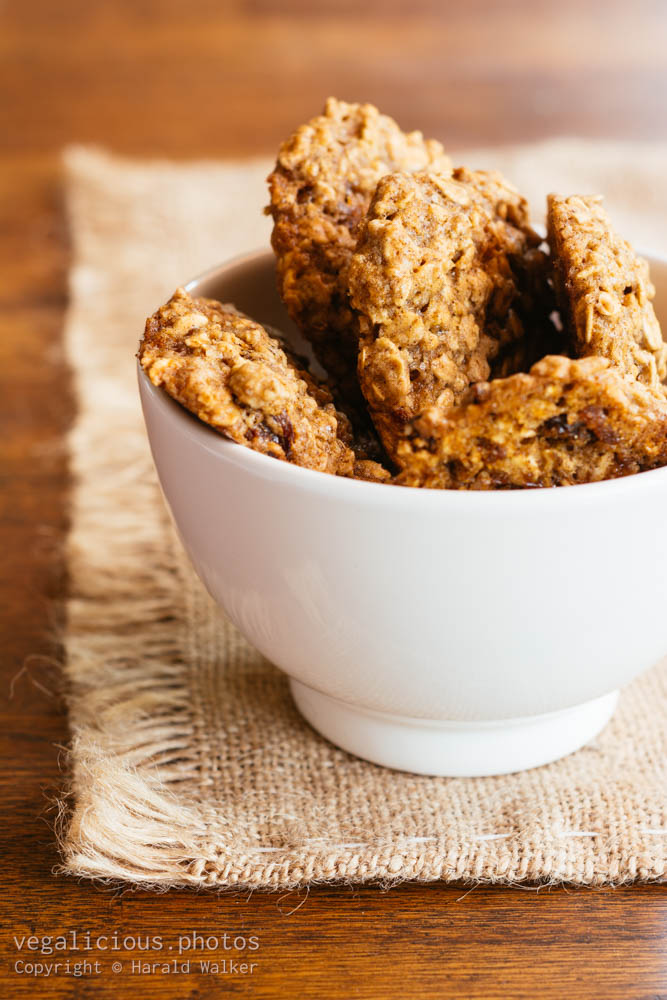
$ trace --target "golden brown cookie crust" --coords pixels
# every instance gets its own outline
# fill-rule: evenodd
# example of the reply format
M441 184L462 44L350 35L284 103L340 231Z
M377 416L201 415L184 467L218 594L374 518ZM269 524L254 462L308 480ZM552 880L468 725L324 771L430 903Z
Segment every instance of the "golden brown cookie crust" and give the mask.
M448 407L472 384L489 378L493 366L502 374L525 361L527 352L526 317L536 310L539 287L547 300L546 257L536 248L541 241L529 226L527 202L498 174L458 169L451 175L396 172L380 180L349 268L349 296L360 317L359 379L371 413L387 451L394 460L404 425L428 406ZM529 331L539 343L536 321Z
M447 410L431 408L409 425L399 450L403 470L396 481L401 485L449 489L481 490L572 485L614 478L667 465L667 405L662 396L622 375L607 359L593 356L578 360L549 355L528 372L471 387L465 400Z
M393 120L369 104L351 104L329 98L322 114L299 128L280 148L275 169L269 177L270 211L274 220L272 245L276 255L279 290L290 315L312 343L318 358L333 379L344 382L356 369L357 327L348 302L346 273L361 224L379 179L390 171L432 169L447 173L452 167L439 142L424 139L420 132L404 133Z
M344 475L354 475L355 456L349 445L349 427L335 410L329 391L289 359L277 341L260 325L229 306L210 299L192 297L180 288L147 322L139 353L140 364L153 384L164 388L174 399L227 438L267 455L310 469Z
M372 482L381 483L390 483L393 475L380 463L373 460L363 459L359 459L355 461L351 478Z
M548 197L548 237L554 263L554 281L562 316L577 356L599 355L607 358L629 377L657 389L667 374L667 350L652 305L655 290L650 280L647 262L635 254L630 244L616 235L598 196L562 196L553 194Z

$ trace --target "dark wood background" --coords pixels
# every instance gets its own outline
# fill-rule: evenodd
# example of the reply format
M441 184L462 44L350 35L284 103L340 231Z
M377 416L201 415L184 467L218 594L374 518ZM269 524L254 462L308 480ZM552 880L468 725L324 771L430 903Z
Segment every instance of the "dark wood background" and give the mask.
M48 802L58 787L59 746L67 741L66 719L57 692L58 634L67 582L61 552L67 524L68 469L62 438L74 415L69 378L61 348L68 252L58 165L58 150L70 141L102 144L119 152L184 158L269 153L296 124L317 112L327 94L373 101L407 127L419 127L452 147L526 140L559 133L667 139L667 5L661 0L534 0L443 2L436 0L253 0L232 2L159 0L3 0L0 7L0 398L2 701L0 732L3 752L2 895L2 996L207 998L224 993L259 997L602 998L629 1000L667 998L667 899L659 886L596 890L422 886L312 889L309 893L255 895L125 892L53 875L57 861ZM101 961L102 975L32 977L12 971L17 958L50 961L55 957L18 952L13 937L72 931L163 936L168 947L183 933L258 935L253 975L132 975L130 950L118 953L124 970L114 975L109 952L56 956Z

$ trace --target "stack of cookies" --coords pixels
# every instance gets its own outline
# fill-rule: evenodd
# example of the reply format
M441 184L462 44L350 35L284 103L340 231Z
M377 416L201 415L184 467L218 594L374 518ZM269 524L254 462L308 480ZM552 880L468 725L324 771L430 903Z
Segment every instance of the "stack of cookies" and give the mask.
M138 357L148 377L201 419L232 440L279 459L322 472L396 485L453 489L500 489L566 485L619 477L667 464L667 350L651 303L654 293L646 264L613 230L597 196L548 197L548 243L532 229L526 200L498 173L454 167L439 142L408 133L372 106L328 100L323 113L299 129L282 145L268 182L279 290L288 312L309 343L327 379L316 378L278 337L229 305L191 297L181 289L148 321Z

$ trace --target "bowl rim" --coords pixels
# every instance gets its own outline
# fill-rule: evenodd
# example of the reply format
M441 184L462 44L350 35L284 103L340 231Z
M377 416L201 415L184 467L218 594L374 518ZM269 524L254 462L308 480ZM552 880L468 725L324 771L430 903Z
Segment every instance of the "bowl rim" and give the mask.
M468 510L477 506L504 508L508 506L527 505L541 509L556 501L557 505L615 499L647 489L667 488L667 466L608 480L567 486L498 490L464 490L430 489L353 479L301 467L252 450L227 439L171 398L163 388L154 386L137 360L138 377L142 396L149 398L168 421L179 422L184 433L208 453L260 478L273 480L300 490L360 501L365 499L375 503L382 498L389 504L462 507ZM216 278L232 268L273 258L271 249L259 248L253 251L237 255L195 276L182 286L189 293L205 282ZM667 257L656 253L642 254L649 262L667 268Z

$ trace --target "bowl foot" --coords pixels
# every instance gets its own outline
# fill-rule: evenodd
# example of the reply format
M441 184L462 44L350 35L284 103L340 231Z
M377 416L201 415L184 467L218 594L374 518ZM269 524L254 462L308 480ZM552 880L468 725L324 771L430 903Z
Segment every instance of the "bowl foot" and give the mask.
M548 714L501 720L466 722L410 718L353 706L317 691L291 678L291 691L299 711L314 728L337 746L371 762L404 771L435 776L464 777L487 776L516 772L548 763L575 751L594 738L609 720L618 701L618 691L613 691L600 697L573 707Z

